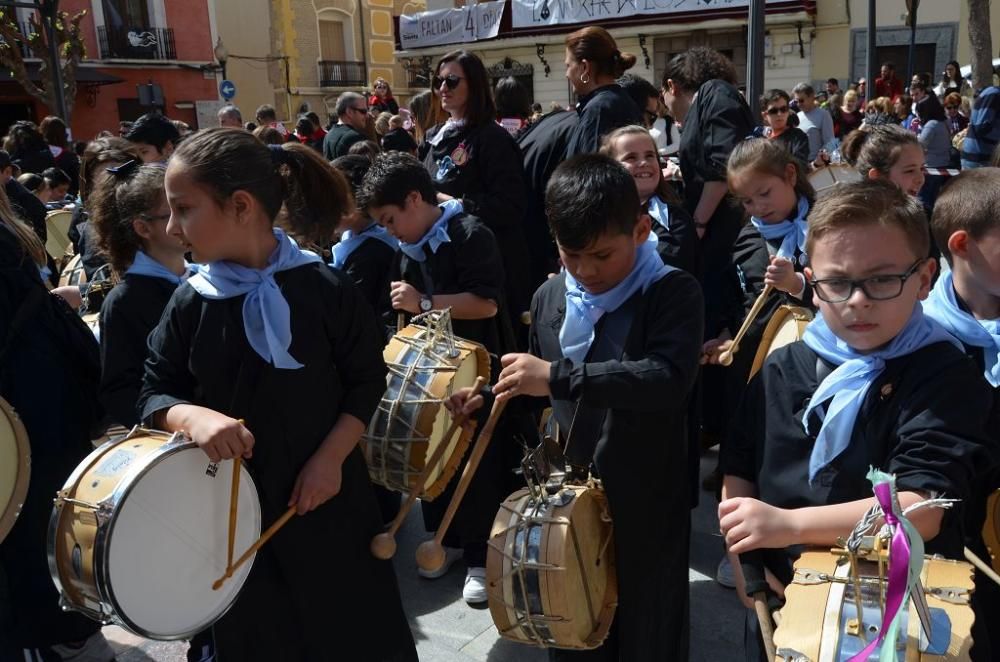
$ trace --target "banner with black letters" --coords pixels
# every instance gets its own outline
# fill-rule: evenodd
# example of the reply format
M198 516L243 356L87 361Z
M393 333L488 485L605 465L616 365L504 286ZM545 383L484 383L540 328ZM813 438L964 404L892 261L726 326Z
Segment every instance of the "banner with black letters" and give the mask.
M402 49L471 42L497 37L506 0L495 0L461 7L427 11L411 15L400 15L399 20L399 36Z

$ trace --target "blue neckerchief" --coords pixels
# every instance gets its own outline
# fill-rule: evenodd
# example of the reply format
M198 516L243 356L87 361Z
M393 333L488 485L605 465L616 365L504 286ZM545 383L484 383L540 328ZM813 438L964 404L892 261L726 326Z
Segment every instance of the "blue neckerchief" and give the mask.
M290 322L290 309L274 278L276 272L288 270L313 262L321 262L320 258L311 252L301 250L294 240L278 229L273 229L278 246L269 258L268 265L265 269L255 269L225 261L220 261L198 266L198 272L187 281L204 297L217 300L226 299L246 294L242 309L245 333L252 348L265 360L279 368L294 369L304 367L287 352L292 340Z
M43 282L48 282L52 275L51 269L46 265L41 265L37 267L40 277Z
M655 194L648 200L648 213L653 221L657 223L666 229L670 230L670 214L668 204Z
M652 239L645 242L637 250L633 267L629 275L617 285L605 293L594 295L583 290L569 272L565 272L566 296L566 312L559 335L559 341L563 356L578 364L583 362L595 338L595 325L605 313L614 312L641 288L643 292L653 283L675 269L663 263L656 250L655 234L651 232Z
M883 371L887 360L908 355L928 345L941 342L959 343L936 322L923 314L921 305L917 303L909 320L900 333L884 347L867 354L862 354L850 347L830 330L820 312L807 327L802 340L822 358L838 366L819 385L811 398L801 422L807 431L810 416L817 407L827 404L825 415L810 458L809 481L813 482L817 474L844 451L849 445L857 417L869 388Z
M429 243L432 253L436 253L441 244L452 242L447 232L447 225L450 219L456 215L463 212L463 206L461 200L453 199L439 204L438 207L442 210L442 214L420 240L414 243L399 242L399 248L408 257L418 262L424 262L426 258L424 251L424 246Z
M750 221L760 233L765 240L783 239L777 255L784 258L793 259L797 248L804 256L807 228L807 222L806 217L810 209L808 201L805 197L799 197L797 209L797 217L793 220L785 220L778 223L769 224L755 217L751 217Z
M374 222L359 233L355 234L351 230L347 230L342 233L339 241L333 248L331 266L342 270L351 254L369 238L380 240L395 251L399 246L399 242L387 232L385 228Z
M1000 387L1000 320L979 320L961 308L958 303L953 284L953 273L949 270L940 276L924 305L925 313L939 323L949 332L965 345L982 348L985 366L984 376L993 387Z
M136 275L161 278L170 282L178 286L187 276L195 272L197 266L185 263L187 270L187 274L179 276L171 271L161 263L139 250L136 254L132 263L126 271L124 275Z

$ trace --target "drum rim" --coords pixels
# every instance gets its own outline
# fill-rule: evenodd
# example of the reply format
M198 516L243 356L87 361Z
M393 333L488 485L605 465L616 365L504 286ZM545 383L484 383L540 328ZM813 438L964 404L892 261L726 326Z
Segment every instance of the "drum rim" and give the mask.
M31 453L30 440L23 422L13 406L6 400L0 396L0 412L5 415L13 431L19 459L17 476L14 483L10 501L0 513L0 543L4 540L14 526L26 499L30 481L31 463Z

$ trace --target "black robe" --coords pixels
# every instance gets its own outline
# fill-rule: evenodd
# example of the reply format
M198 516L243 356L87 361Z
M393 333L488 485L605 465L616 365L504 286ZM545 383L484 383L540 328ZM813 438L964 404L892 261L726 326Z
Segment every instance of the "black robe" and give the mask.
M100 310L100 334L102 371L100 391L100 399L112 422L130 428L140 422L140 415L136 408L143 379L144 363L147 356L147 340L150 333L156 326L176 286L166 279L151 276L127 275L108 294Z
M703 312L701 291L695 279L682 271L673 271L649 287L640 297L625 344L623 359L577 365L563 357L558 338L565 314L565 275L554 276L537 291L532 304L531 353L553 363L550 374L551 398L608 410L608 416L594 454L594 464L606 490L613 520L619 603L612 634L601 648L591 653L551 650L551 659L624 660L634 662L688 659L688 548L690 535L688 445L685 423L688 401L694 383L701 346Z
M386 243L375 238L369 237L358 246L346 259L342 269L351 279L360 291L362 298L366 301L376 310L389 291L390 271L396 251Z
M426 141L420 146L419 156L433 179L436 190L461 200L465 212L479 218L493 233L499 248L504 270L505 310L514 330L520 327L520 314L528 309L531 294L528 272L528 253L525 249L525 229L526 191L520 151L513 139L505 129L490 121L479 127L464 127L446 136L436 147ZM428 131L427 140L433 139L444 125L440 125ZM440 168L446 156L454 163L451 167Z
M186 283L177 289L152 335L140 403L143 419L149 421L155 413L185 401L245 419L256 440L252 459L246 461L260 496L264 529L284 513L297 476L342 413L368 422L384 392L386 369L381 356L382 342L373 313L346 277L318 262L274 274L289 307L293 340L288 352L305 366L291 371L266 364L247 342L242 317L243 296L222 300L207 300ZM355 448L342 464L342 487L338 495L307 515L293 518L259 551L252 570L234 606L213 628L221 660L417 660L391 563L374 559L368 545L383 527L361 451Z
M577 106L579 122L567 146L566 158L582 154L596 153L601 145L601 141L606 134L617 128L629 125L642 125L642 112L628 94L616 82L596 89L579 99Z
M666 264L686 271L697 278L700 270L700 255L698 239L691 216L683 207L668 202L669 228L663 226L654 219L652 221L652 231L657 235L658 241L657 251L665 265Z

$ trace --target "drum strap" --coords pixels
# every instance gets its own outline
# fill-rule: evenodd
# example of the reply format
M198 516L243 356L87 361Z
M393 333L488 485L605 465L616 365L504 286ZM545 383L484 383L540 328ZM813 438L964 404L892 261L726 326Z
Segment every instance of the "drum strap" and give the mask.
M589 407L577 400L568 429L565 454L571 465L578 468L587 468L592 464L595 450L604 432L608 409ZM621 359L624 355L626 341L642 296L642 292L637 292L615 311L603 316L598 325L594 342L585 360L590 363ZM553 401L553 414L560 408L564 418L572 404L567 401Z

